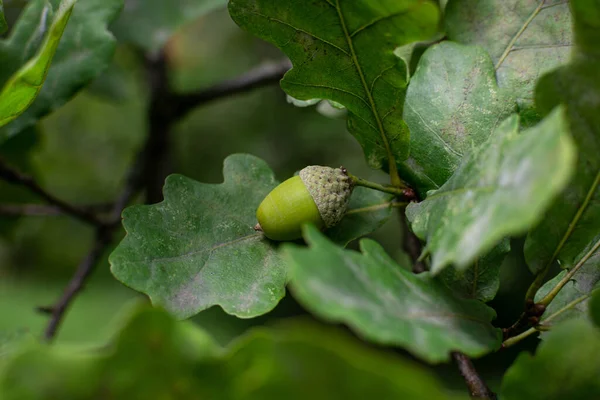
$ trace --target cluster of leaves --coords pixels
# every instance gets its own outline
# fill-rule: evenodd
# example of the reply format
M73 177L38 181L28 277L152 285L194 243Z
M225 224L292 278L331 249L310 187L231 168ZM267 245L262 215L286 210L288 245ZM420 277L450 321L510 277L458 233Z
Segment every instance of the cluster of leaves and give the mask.
M322 233L307 225L303 233L307 245L273 243L254 231L256 207L278 183L267 163L253 156L239 153L225 159L223 184L204 184L177 174L167 178L163 203L131 206L122 215L127 236L110 256L111 272L122 283L148 295L153 303L180 320L215 305L242 319L269 313L285 295L286 285L305 308L324 320L344 323L367 341L402 348L431 364L447 361L454 350L476 358L500 349L503 332L492 324L496 312L485 303L496 297L501 264L514 237L525 236L524 256L535 279L527 298L548 306L541 323L549 330L535 357L521 355L504 377L503 393L507 399L600 396L598 361L588 359L589 351L600 350L599 312L600 250L600 5L596 0L540 1L449 0L442 10L434 1L404 0L353 1L343 0L300 1L230 0L229 13L238 26L279 47L294 64L280 85L291 98L310 103L325 99L346 110L348 131L359 141L370 167L387 170L394 185L400 177L416 189L423 201L409 205L405 212L413 231L425 244L424 255L430 270L417 276L388 256L378 243L362 238L359 253L344 246L376 230L389 219L396 204L389 195L360 188L353 195L347 215L338 227ZM397 359L391 360L309 327L255 332L228 349L221 349L203 332L158 310L143 310L124 328L110 354L70 354L55 348L39 347L14 357L0 382L0 388L16 398L43 398L43 393L60 393L61 397L125 396L133 389L122 379L157 374L147 392L184 397L203 393L221 398L324 397L332 391L344 398L384 397L441 398L445 395L433 378ZM1 71L0 140L17 134L67 100L106 67L115 44L106 27L121 7L120 0L40 1L31 1L7 40L0 44ZM181 2L160 14L160 6L144 8L133 1L113 27L116 35L151 54L161 50L173 29L223 2ZM24 393L31 366L44 373L40 393ZM557 263L565 270L542 286L547 272ZM127 29L132 20L142 21L143 30ZM55 369L79 384L67 386ZM148 360L149 349L161 349L160 357ZM414 380L431 384L411 385Z

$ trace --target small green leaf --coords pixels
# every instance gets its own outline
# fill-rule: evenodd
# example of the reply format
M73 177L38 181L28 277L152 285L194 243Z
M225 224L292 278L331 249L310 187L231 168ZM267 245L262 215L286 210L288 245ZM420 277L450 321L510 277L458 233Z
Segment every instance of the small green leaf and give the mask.
M227 0L145 0L143 1L129 1L117 21L112 25L111 29L120 42L132 43L150 53L158 52L175 32L183 26L199 18L217 8L225 6Z
M527 262L532 272L536 273L549 267L556 259L564 269L573 266L584 248L600 240L598 236L600 223L600 112L600 52L597 47L600 42L600 3L582 0L573 0L572 4L576 35L576 50L572 63L542 78L536 89L536 103L542 113L548 113L558 104L565 104L567 111L566 115L571 134L577 147L578 154L575 173L571 181L548 211L539 225L529 233L525 245L525 254Z
M438 190L429 195L424 202L410 204L407 209L407 215L412 224L413 231L421 238L427 240L427 250L432 256L431 271L436 274L449 264L453 264L460 269L464 269L475 261L477 257L487 252L503 238L525 232L540 219L541 215L570 178L575 160L575 151L564 120L564 108L558 108L538 125L522 133L518 132L519 118L515 115L502 122L486 143L468 157L450 179Z
M600 359L595 355L600 354L600 330L584 319L570 321L557 327L548 333L545 341L540 344L534 357L527 353L522 353L508 370L503 380L501 394L501 398L507 400L536 400L595 399L600 398Z
M116 17L122 6L124 0L62 0L32 0L24 9L9 38L0 42L0 63L3 67L0 73L0 84L4 84L0 97L0 126L12 122L0 129L0 142L34 124L39 119L63 104L107 67L112 57L115 46L115 40L106 27L109 22Z
M494 311L477 301L456 298L442 283L435 280L427 273L415 275L395 263L375 241L365 239L360 242L362 253L343 249L330 242L312 226L305 229L305 240L311 245L308 249L290 245L283 248L292 269L291 289L298 300L313 313L331 321L346 323L360 335L375 343L399 346L431 363L447 361L451 351L461 351L471 356L480 356L496 349L500 344L500 331L489 324L495 315Z
M568 2L559 0L506 0L498 2L497 0L450 0L445 10L445 26L448 37L452 40L468 44L475 44L484 47L490 54L494 63L499 86L509 91L517 99L524 124L529 125L540 119L533 110L534 88L538 78L547 72L567 62L570 56L572 43L571 16Z
M0 35L4 34L7 31L8 27L4 15L3 5L3 1L1 0L0 1Z
M402 111L407 81L406 64L394 54L394 48L419 40L427 39L435 33L440 10L430 1L406 0L383 0L364 2L349 0L323 0L308 2L301 0L278 2L267 0L231 0L228 8L234 21L244 29L276 45L290 58L295 67L286 74L281 83L282 88L291 96L299 100L330 99L348 108L348 128L362 146L369 164L374 168L382 168L389 160L403 161L408 154L409 132L402 118Z
M329 229L325 232L328 237L336 243L345 246L350 242L358 238L366 235L376 230L389 220L393 209L393 196L385 193L362 187L356 187L353 192L349 202L348 209L340 224Z
M77 0L63 0L60 4L55 16L47 32L44 40L36 55L25 64L17 73L13 75L5 85L0 93L0 127L10 122L16 118L21 114L30 106L37 96L45 80L52 61L75 4Z
M180 175L172 175L166 179L163 202L150 206L138 205L127 208L122 216L127 235L110 256L111 270L116 278L128 286L149 295L154 305L160 305L179 318L186 318L214 305L220 305L227 313L246 318L261 315L271 310L285 294L286 268L277 253L275 244L253 229L256 222L256 210L260 202L277 184L272 172L264 161L249 155L231 155L224 162L224 183L217 185L200 183Z
M491 301L495 297L500 285L500 268L506 256L510 250L510 240L504 239L487 254L482 257L477 258L475 262L465 270L458 269L452 266L443 270L438 277L455 293L466 298L476 299L485 302Z
M562 309L572 302L585 296L589 296L593 290L600 288L600 251L592 249L584 249L580 257L580 261L582 265L573 276L571 280L561 289L553 300L548 306L545 312L542 321L549 316ZM576 306L565 311L545 324L555 325L560 322L579 317L586 316L589 301L585 300L577 304ZM563 271L543 285L534 297L537 302L546 295L565 275L567 271ZM582 258L588 256L590 257L585 259Z
M404 112L404 118L411 132L410 143L410 156L402 169L407 171L402 175L409 177L421 193L425 194L427 190L437 189L446 182L456 169L465 155L485 141L497 125L515 110L514 101L504 90L498 88L491 59L484 49L474 46L467 46L449 42L443 42L429 48L422 57L408 88Z

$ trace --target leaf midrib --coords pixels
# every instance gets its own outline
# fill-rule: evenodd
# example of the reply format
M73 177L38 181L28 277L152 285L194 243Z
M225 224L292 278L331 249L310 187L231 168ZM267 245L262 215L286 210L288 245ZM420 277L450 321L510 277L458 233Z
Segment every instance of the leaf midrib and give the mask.
M186 253L168 257L151 258L139 260L128 261L127 263L131 264L135 264L151 262L163 262L161 263L175 262L181 259L208 252L212 253L212 252L221 248L227 247L246 240L262 237L262 233L253 233L229 241L217 244L213 246L201 249L195 250L190 251Z
M496 71L500 68L510 52L514 50L514 45L521 35L522 35L529 25L537 16L542 10L559 5L566 4L569 2L567 1L546 5L545 6L546 0L542 0L540 3L523 24L522 26L517 32L511 39L506 47L503 52L495 66Z
M396 171L396 163L380 117L373 98L370 88L367 84L366 80L354 48L353 40L348 31L345 20L342 14L339 2L339 0L336 0L335 7L349 48L352 61L358 73L365 92L367 96L372 113L375 118L387 155L393 184L397 184L399 182L394 182L394 176L393 171Z
M394 316L396 320L413 321L420 321L425 325L428 319L435 319L460 320L469 321L486 326L489 322L481 318L465 314L456 313L449 310L446 312L435 312L423 311L404 313L398 312L399 310L386 306L385 302L378 297L369 301L360 303L358 301L350 306L355 310L365 312L372 316L374 309L383 310L386 314ZM322 293L326 298L326 302L330 297L338 299L341 295L337 287L333 287L327 283L320 281L314 281L310 284ZM338 316L345 319L344 316L347 310L347 308ZM403 282L407 279L402 277ZM350 324L347 320L346 322Z

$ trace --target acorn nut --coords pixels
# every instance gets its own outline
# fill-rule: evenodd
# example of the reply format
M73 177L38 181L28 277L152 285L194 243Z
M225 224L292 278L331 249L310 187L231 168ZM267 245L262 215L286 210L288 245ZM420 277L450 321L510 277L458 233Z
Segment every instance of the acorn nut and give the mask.
M288 179L271 191L258 207L256 215L258 223L254 228L263 232L265 236L272 240L283 241L298 239L302 236L301 228L304 223L311 223L320 228L329 228L339 223L345 214L350 196L354 187L354 181L349 177L346 168L333 168L321 166L308 166L300 171L299 175Z

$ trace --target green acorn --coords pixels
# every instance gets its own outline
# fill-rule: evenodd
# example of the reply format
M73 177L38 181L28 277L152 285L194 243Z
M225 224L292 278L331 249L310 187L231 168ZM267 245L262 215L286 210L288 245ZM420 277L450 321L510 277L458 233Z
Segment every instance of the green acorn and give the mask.
M283 241L298 239L302 236L301 228L304 223L311 223L320 228L329 228L339 223L345 214L350 196L354 187L354 181L349 177L346 169L342 167L337 169L321 166L308 166L300 171L299 175L286 180L270 192L258 207L256 215L258 223L254 228L263 232L269 239Z

